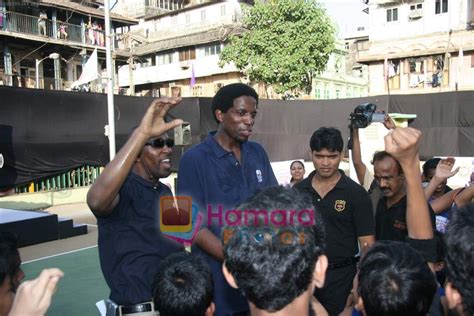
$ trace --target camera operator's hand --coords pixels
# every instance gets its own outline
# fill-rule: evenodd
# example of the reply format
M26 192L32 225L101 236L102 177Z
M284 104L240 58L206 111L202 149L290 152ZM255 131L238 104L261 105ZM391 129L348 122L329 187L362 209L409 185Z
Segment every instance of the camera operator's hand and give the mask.
M386 126L384 127L390 130L395 128L396 127L395 123L391 117L387 114L385 114L383 125Z

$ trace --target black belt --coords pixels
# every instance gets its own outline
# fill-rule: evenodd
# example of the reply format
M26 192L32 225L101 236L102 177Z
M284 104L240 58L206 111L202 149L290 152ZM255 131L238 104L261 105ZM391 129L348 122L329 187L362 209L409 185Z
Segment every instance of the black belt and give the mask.
M329 263L328 268L328 270L334 270L349 266L357 264L359 261L359 257L352 257L354 258L349 258L343 261L336 263Z
M148 302L149 303L143 303L132 305L124 306L120 306L119 308L122 314L131 314L145 312L149 312L154 310L153 307L152 303Z

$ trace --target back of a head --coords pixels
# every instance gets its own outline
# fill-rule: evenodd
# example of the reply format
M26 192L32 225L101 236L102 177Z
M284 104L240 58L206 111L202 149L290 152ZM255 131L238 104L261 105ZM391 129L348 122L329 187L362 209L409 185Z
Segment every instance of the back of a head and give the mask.
M452 213L451 219L447 227L445 237L446 238L447 250L446 262L447 266L447 280L451 283L454 288L458 290L462 298L463 308L466 314L470 315L474 315L474 203L457 210Z
M332 151L342 152L344 144L343 139L341 133L338 129L330 127L330 128L325 127L321 127L312 134L310 141L310 145L311 151L321 151L322 149L326 149Z
M19 259L19 252L17 248L17 239L15 235L11 233L7 232L0 232L0 285L3 284L6 277L14 277L18 269Z
M437 166L441 159L442 158L433 158L426 160L422 167L423 171L423 175L426 177L428 177L428 173L431 169L432 170L436 169Z
M437 287L435 277L422 257L415 250L405 243L390 241L376 242L360 262L358 280L358 292L363 301L364 309L367 316L406 316L427 315Z
M310 199L293 189L281 187L275 187L264 190L237 208L241 215L243 225L232 225L227 223L223 231L223 243L226 268L234 278L239 288L251 303L260 309L270 312L275 312L281 310L308 289L312 281L316 262L325 249L324 229L318 213L314 210Z
M235 99L244 96L249 96L255 98L258 104L259 97L256 91L251 87L245 84L241 83L233 83L220 88L213 98L211 107L212 109L212 113L215 118L215 112L217 109L223 111L221 112L226 113L228 109L232 107Z
M204 316L207 310L211 304L214 292L211 272L209 267L203 258L183 253L177 253L169 256L161 262L159 272L156 274L153 287L153 298L156 309L160 314L160 316Z

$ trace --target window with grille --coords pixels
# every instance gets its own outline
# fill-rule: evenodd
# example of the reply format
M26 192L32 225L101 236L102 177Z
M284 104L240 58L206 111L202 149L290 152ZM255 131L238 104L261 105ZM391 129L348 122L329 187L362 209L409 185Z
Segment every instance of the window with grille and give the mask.
M386 12L386 20L387 22L391 22L398 21L398 8L394 8L390 9L387 9Z
M449 12L448 11L448 0L435 0L435 14L440 14Z
M188 47L180 49L179 54L179 61L183 61L195 59L196 57L195 47Z

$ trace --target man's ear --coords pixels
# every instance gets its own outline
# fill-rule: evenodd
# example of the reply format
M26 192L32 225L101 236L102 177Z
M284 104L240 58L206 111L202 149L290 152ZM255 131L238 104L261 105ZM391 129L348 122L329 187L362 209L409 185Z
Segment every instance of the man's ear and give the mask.
M225 278L230 286L236 289L238 288L237 284L234 278L231 273L227 270L226 265L226 261L224 261L222 267L223 273Z
M458 290L457 289L453 287L452 283L448 281L445 288L446 298L448 302L448 305L450 309L454 309L459 306L462 306L462 297Z
M324 255L320 255L322 256L319 256L317 261L315 265L315 268L313 274L313 279L314 283L317 288L322 288L324 285L325 280L325 276L328 265L328 260L326 256Z
M218 109L216 109L214 113L216 118L219 122L222 122L224 118L225 113Z
M215 312L215 305L212 301L210 305L206 310L205 315L206 316L213 316Z

